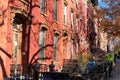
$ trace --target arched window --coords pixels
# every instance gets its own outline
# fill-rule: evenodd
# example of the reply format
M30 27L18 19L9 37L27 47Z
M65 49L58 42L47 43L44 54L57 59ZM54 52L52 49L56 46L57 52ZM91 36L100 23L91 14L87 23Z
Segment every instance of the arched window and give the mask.
M40 9L42 13L45 13L46 7L46 0L40 0Z
M64 23L66 26L67 22L67 5L68 4L64 3Z
M79 25L79 23L78 18L79 18L77 14L76 16L76 33L78 33Z
M76 0L76 6L78 9L78 4L79 4L78 0Z
M77 41L76 44L76 55L78 55L79 51L79 41Z
M71 39L71 41L70 52L70 56L72 60L73 58L73 54L74 56L75 50L74 52L75 48L74 44L75 40L73 36Z
M43 54L45 54L44 50L45 46L45 40L47 28L43 25L41 25L41 28L39 34L39 41L40 53L39 51L40 55L39 59L40 57L40 59L44 59L45 55Z
M12 30L12 62L15 63L20 64L21 62L20 58L21 56L20 57L21 52L21 48L22 38L22 24L15 24L14 22Z
M71 9L70 19L71 29L73 29L74 25L74 11L75 10Z
M58 8L58 0L54 0L54 18L57 22L57 18Z
M68 57L67 54L68 50L67 52L68 46L68 35L67 31L63 31L62 38L63 36L63 59L67 58Z
M58 45L58 41L59 33L56 33L55 31L54 36L54 60L57 60L57 55Z

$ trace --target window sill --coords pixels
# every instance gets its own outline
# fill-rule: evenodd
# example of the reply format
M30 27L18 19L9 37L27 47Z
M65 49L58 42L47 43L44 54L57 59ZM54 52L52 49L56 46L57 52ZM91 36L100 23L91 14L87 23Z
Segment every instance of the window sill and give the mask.
M60 23L56 20L54 20L55 24L59 24Z
M39 13L41 14L46 17L47 17L47 14L42 12Z
M67 27L68 26L66 22L66 25L64 22L64 26Z
M58 64L60 63L56 60L54 60L54 63L55 65Z
M41 64L48 64L44 61L46 60L38 60L38 63Z
M29 6L28 2L24 0L19 0L22 2L28 6Z

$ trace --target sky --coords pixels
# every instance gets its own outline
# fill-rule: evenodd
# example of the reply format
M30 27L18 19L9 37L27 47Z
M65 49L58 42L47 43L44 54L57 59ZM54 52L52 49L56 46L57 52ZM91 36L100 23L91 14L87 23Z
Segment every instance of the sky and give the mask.
M98 0L99 6L98 4L98 8L101 7L107 7L107 4L103 2L101 1L103 0Z
M99 6L98 4L98 8L101 7L105 7L109 8L106 3L102 2L102 0L98 0ZM117 44L120 40L117 39L119 38L115 38L114 40L114 44Z

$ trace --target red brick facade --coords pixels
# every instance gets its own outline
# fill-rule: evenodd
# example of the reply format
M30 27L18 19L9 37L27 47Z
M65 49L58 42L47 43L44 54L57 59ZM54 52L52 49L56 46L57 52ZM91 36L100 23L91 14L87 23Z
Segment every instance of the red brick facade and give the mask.
M40 0L29 0L27 3L27 0L5 0L3 1L2 2L2 7L0 4L0 14L2 17L0 16L0 66L0 80L4 80L2 79L10 75L10 64L20 64L22 67L22 71L24 75L27 71L28 73L28 68L30 65L35 63L36 61L40 63L44 63L48 65L49 65L52 60L54 61L56 66L55 69L59 69L62 65L63 59L74 59L75 55L77 55L80 51L89 49L89 40L87 35L89 29L87 25L87 7L84 1L85 0L78 0L78 6L76 0L57 0L57 13L55 13L54 8L55 10L55 0L45 0L45 5L39 5L41 4ZM72 23L71 16L73 16L73 21ZM58 14L57 15L56 19L54 14ZM76 27L77 25L77 21L78 23L78 27ZM40 53L44 53L44 55L42 54ZM72 11L73 15L71 13ZM44 10L45 7L45 12Z

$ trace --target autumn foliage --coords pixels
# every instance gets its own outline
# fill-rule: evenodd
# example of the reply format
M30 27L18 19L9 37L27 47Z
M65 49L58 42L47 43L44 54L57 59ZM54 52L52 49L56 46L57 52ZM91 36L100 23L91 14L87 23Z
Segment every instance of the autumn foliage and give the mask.
M102 2L106 5L102 5L98 7L94 10L96 10L96 14L95 12L94 17L98 19L99 28L103 31L107 32L108 34L109 35L114 37L119 36L120 30L120 0L102 0Z

